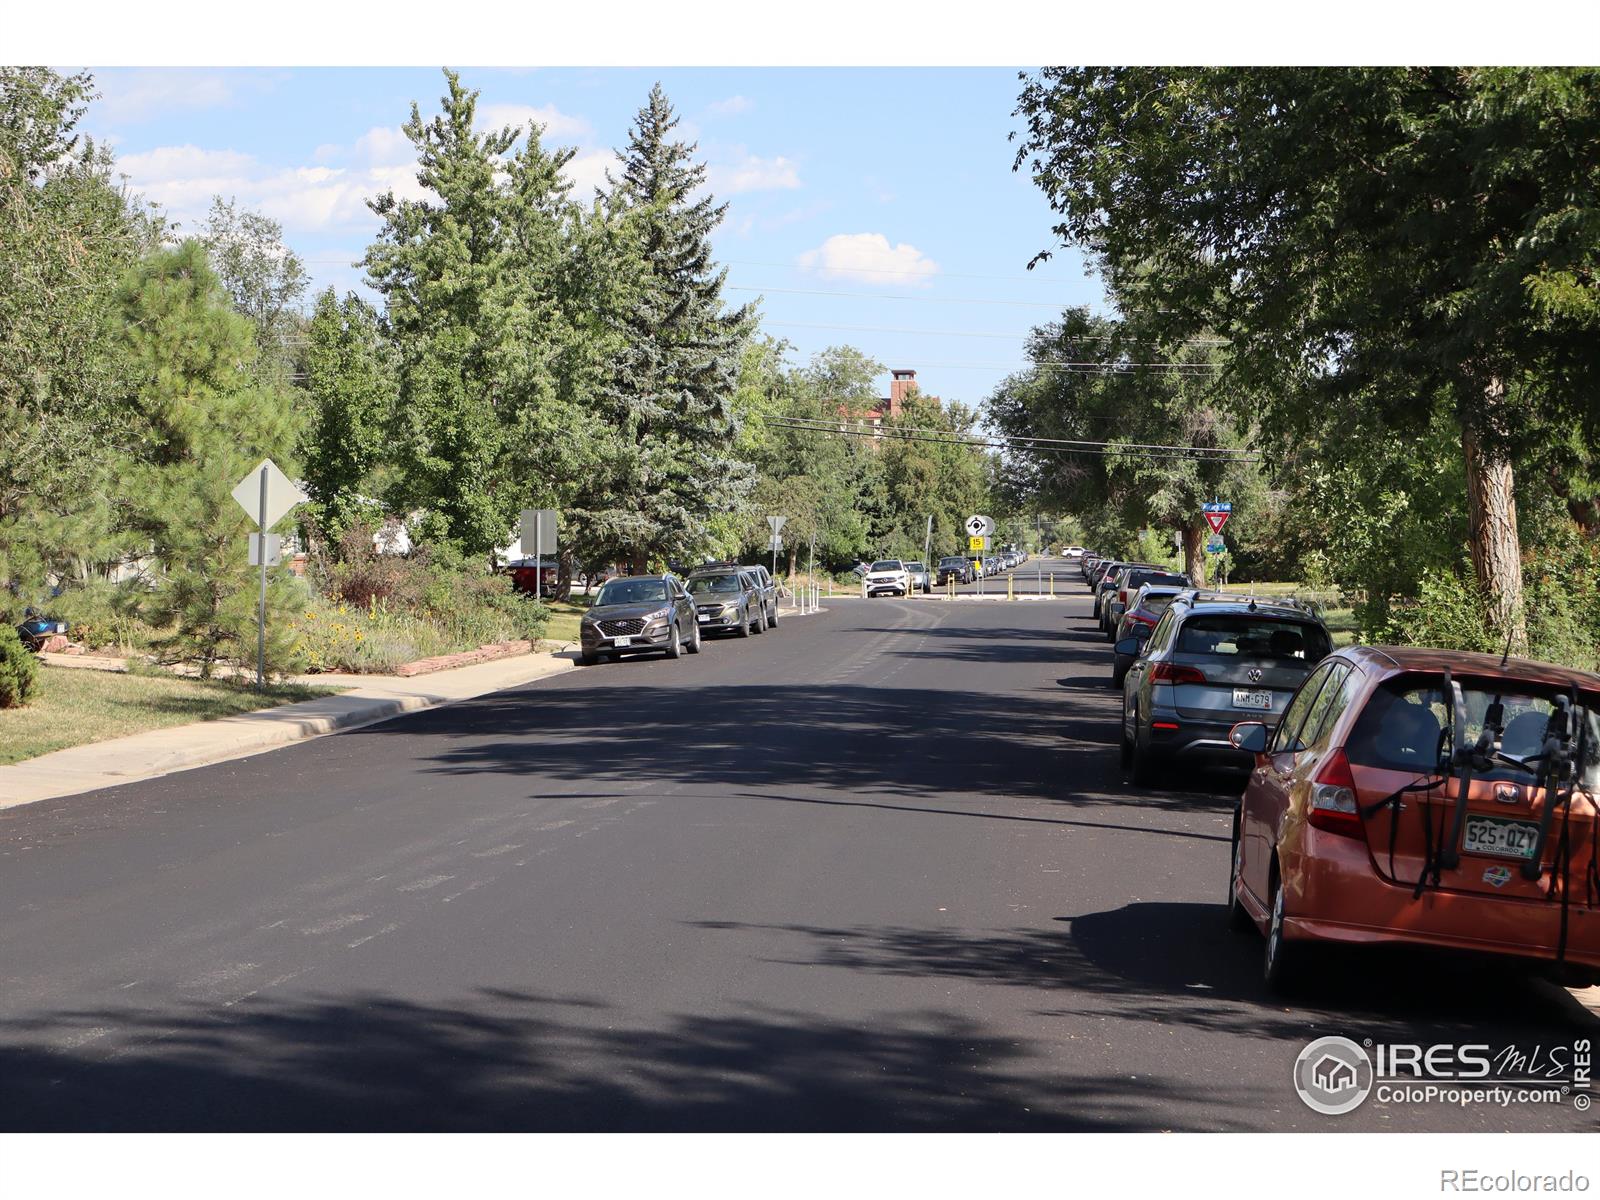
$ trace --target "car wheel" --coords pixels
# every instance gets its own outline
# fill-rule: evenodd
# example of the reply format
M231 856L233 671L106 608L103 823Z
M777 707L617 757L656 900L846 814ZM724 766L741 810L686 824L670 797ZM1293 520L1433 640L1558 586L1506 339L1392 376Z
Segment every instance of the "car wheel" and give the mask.
M1161 766L1156 751L1146 743L1141 745L1138 736L1137 716L1136 720L1132 750L1131 775L1133 783L1142 787L1153 785L1158 782Z
M778 624L778 610L777 603L774 602L768 621L769 627L776 628Z
M1227 927L1238 932L1254 932L1256 927L1253 919L1238 898L1237 891L1242 870L1242 808L1235 811L1230 856L1229 881L1226 904Z
M741 638L749 638L751 635L751 624L748 609L743 612L741 624L737 631L737 636Z
M1285 916L1284 891L1275 860L1273 865L1271 885L1272 895L1264 961L1264 980L1273 992L1284 993L1292 991L1303 974L1304 949L1286 938L1284 930Z
M702 646L702 633L697 620L693 627L691 639L687 645L688 652L692 654L696 654L700 653Z
M684 652L681 634L677 623L673 622L670 628L669 641L665 656L672 659L678 659L682 657Z
M587 651L581 651L579 655L579 663L584 666L595 666L599 661L599 656L593 652Z
M758 615L754 623L753 630L755 634L763 634L766 630L768 626L766 610L764 606L759 611Z
M1127 671L1127 669L1114 667L1111 679L1111 687L1120 689L1124 682Z

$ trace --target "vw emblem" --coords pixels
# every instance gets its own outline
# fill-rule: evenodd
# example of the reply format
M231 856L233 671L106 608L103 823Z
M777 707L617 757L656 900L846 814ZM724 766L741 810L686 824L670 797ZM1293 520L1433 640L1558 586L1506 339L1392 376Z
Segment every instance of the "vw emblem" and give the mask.
M1263 677L1263 670L1259 668L1251 668L1248 672L1249 681L1253 683L1259 683Z

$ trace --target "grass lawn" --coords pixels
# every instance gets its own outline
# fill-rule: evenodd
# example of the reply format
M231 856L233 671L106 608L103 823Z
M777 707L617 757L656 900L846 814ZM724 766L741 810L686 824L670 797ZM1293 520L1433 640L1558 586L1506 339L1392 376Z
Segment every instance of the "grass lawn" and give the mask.
M57 750L159 728L219 718L330 694L342 690L294 685L275 686L259 693L247 687L220 680L204 681L167 675L125 674L93 670L40 666L37 690L27 706L17 709L0 709L0 764L17 762Z
M583 613L589 608L589 597L575 592L574 598L567 601L545 601L552 614L543 637L545 641L559 645L563 643L577 643L580 637L579 626Z

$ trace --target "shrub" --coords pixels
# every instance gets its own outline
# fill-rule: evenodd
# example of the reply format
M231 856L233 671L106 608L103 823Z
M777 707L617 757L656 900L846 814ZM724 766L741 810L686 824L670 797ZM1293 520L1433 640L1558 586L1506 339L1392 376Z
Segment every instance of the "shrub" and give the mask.
M37 681L37 664L33 656L25 647L16 629L8 624L0 627L0 708L20 707L26 704L35 689Z
M1387 626L1380 637L1395 644L1487 652L1501 650L1485 619L1486 603L1475 581L1456 572L1428 571L1420 578L1416 599L1395 604L1389 609Z

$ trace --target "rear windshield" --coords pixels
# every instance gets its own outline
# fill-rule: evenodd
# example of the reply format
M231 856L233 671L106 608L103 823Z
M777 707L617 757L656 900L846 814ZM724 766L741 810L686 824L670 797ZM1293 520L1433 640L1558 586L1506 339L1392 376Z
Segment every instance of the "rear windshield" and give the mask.
M894 571L903 569L902 564L899 560L880 560L873 563L870 570L877 572Z
M603 586L594 603L597 606L644 603L666 600L668 595L664 581L647 579L637 580L625 579L610 581Z
M739 577L733 573L724 575L698 576L690 578L687 582L687 589L691 595L737 593L741 591Z
M1166 611L1174 599L1174 594L1158 594L1156 595L1147 595L1138 606L1140 610L1151 615L1158 615Z
M1314 663L1327 655L1331 649L1326 633L1319 627L1302 623L1242 614L1196 615L1182 625L1177 648L1179 653Z
M905 564L908 571L926 571L925 564L918 561L915 561Z
M958 557L949 557L939 560L939 567L964 567L968 561L964 558Z
M1356 764L1417 773L1431 773L1437 770L1442 740L1451 720L1441 680L1412 678L1393 679L1375 691L1355 724L1346 747L1347 757ZM1503 710L1502 755L1521 761L1540 753L1552 706L1550 693L1500 693ZM1465 741L1473 745L1482 731L1484 718L1495 697L1492 686L1462 684L1466 708ZM1583 783L1589 791L1600 784L1600 706L1589 697ZM1539 765L1534 762L1527 771L1509 764L1485 775L1474 771L1475 776L1531 783Z
M1133 589L1148 583L1165 584L1176 586L1187 586L1188 581L1185 576L1163 571L1157 571L1135 570L1130 572L1127 587Z

